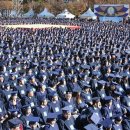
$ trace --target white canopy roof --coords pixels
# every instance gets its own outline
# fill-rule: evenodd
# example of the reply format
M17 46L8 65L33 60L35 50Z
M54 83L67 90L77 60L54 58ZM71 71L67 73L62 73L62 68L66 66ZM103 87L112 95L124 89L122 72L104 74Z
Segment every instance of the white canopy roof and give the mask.
M16 17L17 15L17 11L15 10L11 10L10 17Z
M34 12L33 9L30 9L27 13L23 14L23 17L26 18L30 18L34 16Z
M71 19L75 17L75 15L71 14L66 8L63 12L57 15L57 18L70 18Z
M56 17L51 13L49 12L47 8L45 8L42 12L37 15L39 17L47 18L51 18Z
M0 11L0 13L0 18L2 15Z
M81 18L93 19L93 20L97 19L97 17L91 9L89 8L87 11L79 16Z

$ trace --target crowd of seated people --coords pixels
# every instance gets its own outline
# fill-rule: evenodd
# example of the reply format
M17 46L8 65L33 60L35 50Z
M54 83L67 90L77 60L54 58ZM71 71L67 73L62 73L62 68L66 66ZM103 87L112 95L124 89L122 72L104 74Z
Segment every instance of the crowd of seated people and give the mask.
M1 24L28 24L37 23L52 24L81 25L80 29L54 28L42 29L25 29L0 27L0 130L130 130L130 25L121 23L105 22L88 22L77 20L49 20L41 19L41 21L36 19L12 19L8 20L0 20Z

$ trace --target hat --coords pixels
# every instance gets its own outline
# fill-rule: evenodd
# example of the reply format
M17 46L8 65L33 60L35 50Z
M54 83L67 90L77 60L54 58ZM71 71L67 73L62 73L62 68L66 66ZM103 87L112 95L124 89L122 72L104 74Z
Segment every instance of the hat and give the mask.
M113 78L115 77L115 75L111 73L111 75L110 73L108 77Z
M28 87L27 89L27 93L34 91L32 87Z
M66 91L66 94L72 94L72 92L70 91Z
M81 88L76 88L76 86L73 90L73 92L77 93L81 92Z
M111 101L113 98L111 96L107 96L103 99L106 101Z
M106 119L105 120L101 122L101 126L102 124L104 128L112 128L112 120L108 118Z
M63 108L62 109L63 113L71 113L72 111L72 107L68 106L67 106Z
M48 99L44 96L40 96L39 100L42 102L43 101Z
M58 95L55 91L51 93L50 92L51 97L58 96Z
M84 84L83 90L84 89L90 88L92 87L88 84Z
M50 120L56 119L57 118L57 114L55 113L48 113L47 119Z
M12 91L11 94L13 96L17 96L18 91L17 93L17 91Z
M29 124L35 124L39 122L39 117L30 116L26 119L29 121Z
M28 105L25 105L22 107L25 111L27 109L31 109L31 107L28 103Z
M9 127L9 128L13 129L11 128L15 128L18 127L21 123L22 125L22 121L17 118L13 118L15 119L12 119L8 121Z
M114 95L117 96L122 96L121 92L115 91L114 90Z
M100 119L99 115L98 114L94 112L90 118L93 122L94 123L97 125L99 123Z
M100 97L95 97L91 99L94 101L92 102L100 102Z
M88 65L81 65L81 68L86 69L90 69L90 66Z
M115 120L116 121L121 121L122 119L122 115L121 114L117 114L113 117Z
M42 88L42 87L46 88L46 85L45 84L39 83L39 87Z
M10 109L8 110L11 115L14 114L12 115L17 115L19 111L19 109Z
M102 80L101 80L97 82L100 83L98 84L105 85L106 81Z

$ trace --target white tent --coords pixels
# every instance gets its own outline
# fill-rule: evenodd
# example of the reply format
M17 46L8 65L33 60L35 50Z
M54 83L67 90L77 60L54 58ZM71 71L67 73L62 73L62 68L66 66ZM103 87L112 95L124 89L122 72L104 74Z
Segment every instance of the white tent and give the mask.
M34 16L34 13L33 9L30 9L27 13L23 14L23 16L21 17L26 18L30 18Z
M87 11L79 16L81 19L87 18L88 19L93 19L93 20L97 19L97 17L91 9L89 8Z
M47 8L45 8L42 12L37 15L38 17L47 18L51 18L56 17L51 13L49 12Z
M0 17L2 17L1 11L0 13Z
M71 19L75 17L75 15L71 14L66 8L64 11L56 16L56 18L67 18Z
M17 15L17 11L15 10L11 10L11 12L9 16L12 17L16 17Z

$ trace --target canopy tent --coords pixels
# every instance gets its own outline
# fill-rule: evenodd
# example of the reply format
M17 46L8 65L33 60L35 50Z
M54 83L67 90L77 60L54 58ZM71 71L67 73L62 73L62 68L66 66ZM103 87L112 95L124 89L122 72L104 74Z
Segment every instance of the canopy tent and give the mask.
M30 9L27 13L23 14L23 16L21 17L26 18L30 18L34 16L34 13L33 9Z
M47 18L51 18L56 17L51 13L49 12L47 8L45 8L42 12L37 15L38 17Z
M17 11L15 10L11 10L11 12L9 16L12 17L16 17L17 15Z
M2 17L1 11L0 13L0 17Z
M71 19L75 17L75 15L71 14L66 8L64 11L56 16L56 18L67 18Z
M91 19L96 20L97 18L97 17L91 9L89 8L86 12L80 15L79 17L82 19L86 18L87 19Z

